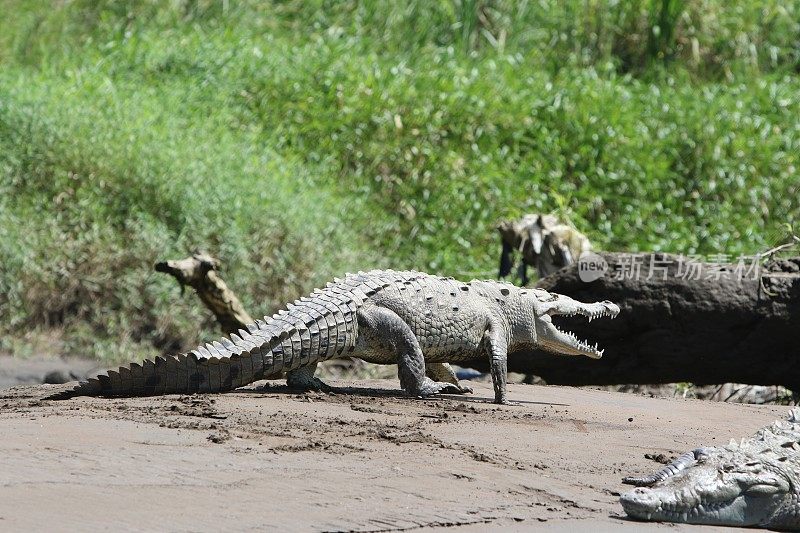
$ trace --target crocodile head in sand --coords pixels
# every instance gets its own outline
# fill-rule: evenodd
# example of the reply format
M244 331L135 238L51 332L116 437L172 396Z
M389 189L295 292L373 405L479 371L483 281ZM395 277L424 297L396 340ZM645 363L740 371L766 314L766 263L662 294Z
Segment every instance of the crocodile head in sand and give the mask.
M552 322L552 316L571 316L578 315L586 317L591 321L597 318L606 317L615 318L621 310L617 305L609 301L590 303L579 302L567 296L557 294L538 289L527 290L536 316L535 325L535 345L539 348L552 353L567 355L581 355L597 359L602 357L604 351L597 346L579 339L572 333L561 329Z
M624 482L640 486L632 491L622 495L620 501L625 511L630 517L643 520L678 522L694 524L741 526L758 526L776 528L796 528L800 526L800 505L791 466L785 463L786 458L767 450L765 458L755 450L740 451L732 447L719 448L701 448L685 454L654 475L641 478L626 478Z

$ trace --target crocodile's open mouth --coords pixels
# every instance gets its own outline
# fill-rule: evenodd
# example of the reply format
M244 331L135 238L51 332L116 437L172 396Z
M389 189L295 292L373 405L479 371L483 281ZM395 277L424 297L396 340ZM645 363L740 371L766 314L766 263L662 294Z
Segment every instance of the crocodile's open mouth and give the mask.
M576 305L568 305L560 309L558 305L552 307L544 314L539 317L541 326L538 332L537 344L544 349L556 353L571 355L582 355L598 359L603 356L604 350L599 348L598 343L592 344L586 340L579 339L574 333L564 330L553 324L552 316L571 317L577 315L587 317L590 322L596 318L607 317L614 318L619 314L619 308L610 302L603 302L595 304L577 304L577 302L569 302Z
M558 306L554 306L548 309L546 313L550 316L555 316L572 317L577 315L587 317L589 322L597 318L606 317L614 318L619 314L620 310L618 306L608 301L591 304L565 305L568 309L561 310ZM573 304L578 302L569 302Z
M585 355L594 358L601 358L604 352L597 344L592 345L588 341L579 339L574 333L562 330L553 324L551 317L545 314L542 318L542 330L539 335L538 344L543 348L551 352L573 355Z

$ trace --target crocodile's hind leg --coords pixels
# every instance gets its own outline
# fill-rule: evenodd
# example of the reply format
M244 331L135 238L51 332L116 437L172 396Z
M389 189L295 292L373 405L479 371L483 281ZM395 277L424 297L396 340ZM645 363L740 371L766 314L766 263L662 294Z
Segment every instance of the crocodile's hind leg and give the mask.
M309 390L328 392L333 390L333 388L318 378L314 376L318 363L315 362L287 372L286 378L288 387L292 389Z
M469 386L463 385L459 382L455 373L450 365L446 363L426 363L425 368L427 378L428 377L434 381L451 383L457 388L459 393L472 393L473 389Z
M359 329L365 336L380 339L382 344L388 347L395 352L401 386L408 394L416 396L426 396L439 392L457 392L456 386L451 383L433 381L425 375L425 363L423 354L417 338L407 323L394 312L389 309L373 305L362 307L358 312L358 323Z

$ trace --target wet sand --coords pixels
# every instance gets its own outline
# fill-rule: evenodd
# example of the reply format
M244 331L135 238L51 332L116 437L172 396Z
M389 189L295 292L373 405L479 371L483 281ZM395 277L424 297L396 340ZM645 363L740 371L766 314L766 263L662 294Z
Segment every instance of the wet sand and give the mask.
M491 404L491 384L475 383L476 394L421 400L402 397L396 380L332 383L345 389L335 394L297 394L276 382L262 383L228 394L121 399L82 398L59 402L39 400L64 385L15 386L0 393L0 530L139 530L400 531L409 530L477 532L540 529L610 531L674 530L715 531L726 529L627 522L617 501L623 475L648 472L661 467L644 454L674 455L701 445L715 445L746 436L784 414L787 408L659 398L556 386L510 385L511 407Z

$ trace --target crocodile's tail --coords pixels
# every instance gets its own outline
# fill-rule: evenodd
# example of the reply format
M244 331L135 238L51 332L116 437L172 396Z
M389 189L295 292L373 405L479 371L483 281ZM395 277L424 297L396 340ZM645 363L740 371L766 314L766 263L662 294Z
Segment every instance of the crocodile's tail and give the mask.
M166 356L127 365L80 383L73 389L51 395L45 399L66 399L78 396L98 396L119 397L159 395L163 394L229 391L282 371L287 371L308 365L312 362L339 356L346 350L354 350L357 334L356 310L370 295L392 283L420 277L420 273L401 273L376 271L369 273L359 272L328 284L325 289L318 289L309 297L301 298L271 317L259 320L227 338L202 346L188 354Z
M248 326L249 332L242 330L218 342L209 343L187 354L173 355L146 360L142 364L132 363L81 382L74 388L47 396L46 400L61 400L81 396L130 397L182 393L186 394L229 391L248 384L259 379L267 372L280 369L280 361L276 361L271 351L273 346L293 332L288 330L270 332L270 328L260 328L264 323L259 320L259 326Z

